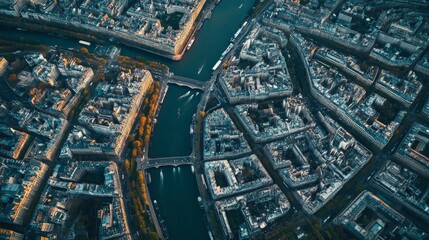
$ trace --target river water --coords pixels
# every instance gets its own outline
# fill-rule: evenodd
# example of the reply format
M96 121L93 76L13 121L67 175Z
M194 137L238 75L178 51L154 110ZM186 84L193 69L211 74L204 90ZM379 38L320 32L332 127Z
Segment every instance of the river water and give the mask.
M203 218L203 211L199 208L197 200L198 194L195 177L190 168L181 166L177 168L167 167L159 169L151 169L152 183L148 186L152 199L156 199L169 234L170 239L202 240L209 239ZM231 39L246 17L249 10L254 5L254 0L222 0L214 9L211 19L205 22L197 36L192 47L179 62L167 60L161 61L169 66L170 70L176 74L204 81L209 80L213 67L229 44ZM188 89L170 85L167 95L158 118L151 141L149 151L149 157L164 157L189 155L192 151L190 129L191 122L201 95ZM147 59L154 60L151 55L146 55ZM192 94L196 94L192 99L188 100ZM124 53L128 54L128 49L124 49Z
M229 44L231 39L245 19L255 0L223 0L213 9L211 18L204 23L191 48L180 61L170 60L127 47L123 47L121 54L134 57L139 56L149 60L157 61L166 64L174 74L204 81L209 80L213 67ZM177 239L194 240L208 239L208 234L203 218L203 212L199 207L197 199L199 195L194 174L189 166L175 167L168 167L149 170L152 181L149 185L149 189L152 199L157 200L160 214L164 221L168 231L170 239ZM192 150L190 130L190 125L202 92L191 90L187 88L170 85L155 126L149 149L149 157L164 157L189 155ZM12 40L24 39L48 45L57 45L67 48L74 48L81 47L75 39L64 39L46 35L47 34L4 29L0 29L1 36Z
M204 240L209 238L207 230L203 218L203 211L199 207L197 197L199 194L194 174L189 166L180 166L175 168L171 167L166 167L158 169L149 169L152 181L149 188L152 200L156 200L159 206L159 213L165 221L165 225L170 239L187 239Z
M160 112L150 142L148 157L153 158L189 155L192 150L190 130L190 126L192 122L192 115L196 112L197 106L200 100L201 91L194 91L187 88L170 84Z
M180 61L166 60L159 60L159 58L151 54L145 54L143 58L150 60L158 61L168 65L171 71L178 75L192 78L203 81L209 80L213 67L220 57L222 53L229 45L231 39L244 21L255 0L223 0L213 9L211 18L205 21L198 34L191 48L183 57ZM122 54L134 56L139 52L125 47Z

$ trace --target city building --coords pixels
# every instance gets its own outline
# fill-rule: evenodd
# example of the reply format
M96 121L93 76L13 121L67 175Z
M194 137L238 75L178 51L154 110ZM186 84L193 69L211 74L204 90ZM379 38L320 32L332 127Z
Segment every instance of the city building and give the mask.
M30 135L24 132L18 131L12 128L10 128L5 125L0 125L0 156L7 158L20 159L22 158L26 148L29 144L31 142Z
M426 54L422 56L421 60L415 65L414 70L417 72L424 74L425 76L429 76L429 53L426 53ZM429 28L429 25L427 24L426 23L426 28Z
M313 119L302 96L290 96L292 97L281 100L277 100L261 103L253 103L234 106L234 111L237 115L240 121L255 142L264 142L281 139L289 135L304 131L314 127Z
M20 240L24 239L24 235L22 234L11 230L5 229L0 228L0 239L11 240Z
M282 49L287 43L287 39L280 30L266 26L262 26L256 25L247 36L243 44L238 48L234 56L223 64L225 69L222 72L219 83L227 97L229 102L233 104L259 100L263 100L274 97L288 96L292 94L293 88L292 82L287 67L286 61L283 56Z
M83 90L88 87L92 81L94 74L93 69L81 65L77 63L78 59L71 53L66 50L60 49L56 49L46 53L33 53L25 55L21 58L27 62L28 66L18 73L17 79L17 83L13 85L13 90L22 97L28 97L32 104L38 109L56 117L60 117L66 119L69 117L70 112L76 108L78 103L83 97ZM46 60L45 55L49 55L50 61Z
M271 178L266 171L259 160L254 154L250 156L229 161L225 160L212 161L204 163L204 173L208 187L213 199L215 200L235 194L269 185L273 182Z
M137 1L121 0L83 1L66 0L60 2L52 0L39 1L17 0L12 2L0 2L0 14L6 17L15 17L25 21L29 24L40 24L45 26L62 28L66 26L69 30L94 36L108 38L127 45L139 48L177 60L181 58L185 50L189 39L193 33L196 24L206 0L175 0L171 1L157 0L146 1L142 0Z
M389 71L383 69L378 76L375 84L375 88L386 94L388 96L398 102L404 107L409 108L419 94L423 86L415 72L411 71L407 72L404 76L400 77L395 75Z
M418 228L406 218L400 214L378 197L372 193L364 190L339 216L337 216L334 221L337 224L341 224L355 236L359 239L421 239L425 239L429 236L425 232Z
M0 78L7 70L8 66L8 62L4 57L0 57Z
M24 223L24 219L28 218L31 213L28 211L31 205L37 202L37 192L44 187L42 184L43 179L44 179L48 169L47 165L39 161L26 159L25 161L12 159L0 158L0 222L12 223L20 225Z
M372 184L392 199L400 203L413 212L427 221L429 221L429 191L428 184L425 178L409 168L389 160L386 165L379 171L372 182Z
M99 83L93 94L79 115L78 120L79 124L74 126L71 133L68 138L65 151L69 151L73 156L92 155L103 155L107 158L112 159L117 159L123 150L129 134L143 102L143 98L153 81L152 76L149 71L138 69L120 71L116 79Z
M304 211L308 213L313 214L328 202L342 187L346 182L359 172L362 167L369 161L372 156L371 152L361 144L355 140L353 136L340 127L331 123L333 120L319 112L318 115L318 124L313 128L306 131L266 145L265 152L274 168L277 169L284 182L294 191L294 194L302 205Z
M414 123L414 124L400 144L394 156L395 159L409 167L418 173L425 177L429 177L429 128L419 123Z
M422 112L425 118L429 119L429 98L426 102L426 103L423 108Z
M237 157L250 154L251 150L248 144L243 135L236 127L233 122L224 109L217 109L207 115L204 119L204 160L225 159Z
M342 53L330 48L324 47L318 47L316 51L313 56L317 59L330 65L333 66L339 70L344 72L354 78L354 80L363 85L369 86L373 84L377 75L379 71L379 67L375 65L368 65L365 59L360 59L355 56L347 54Z
M264 229L270 224L280 217L286 215L290 209L290 203L284 194L276 184L268 187L242 195L221 200L215 202L215 210L220 221L224 236L228 239L247 239Z
M353 128L380 149L384 148L402 121L406 112L395 106L392 102L378 94L373 92L368 92L362 87L339 72L316 59L312 59L311 52L318 47L310 41L300 41L301 37L297 34L294 41L295 46L301 48L301 57L310 59L304 61L308 64L307 74L312 95L321 103L335 113L337 117L346 123L348 127Z
M62 142L66 136L67 130L69 125L69 121L59 118L58 118L26 108L20 104L18 104L12 107L9 116L17 123L16 127L18 127L25 130L27 134L38 136L39 140L43 141L45 146L43 151L39 155L41 160L43 159L52 160L56 152L60 150L62 146Z
M81 215L93 215L90 217L97 220L95 224L100 224L97 228L96 237L100 239L108 239L113 237L119 239L131 239L127 221L118 170L115 162L85 162L68 161L61 164L56 164L52 174L37 206L31 222L31 227L35 230L35 234L40 237L55 238L59 238L63 236L70 238L81 234L81 229L77 228L75 222L80 220ZM79 208L83 205L85 201L91 201L97 208L96 212L79 212Z

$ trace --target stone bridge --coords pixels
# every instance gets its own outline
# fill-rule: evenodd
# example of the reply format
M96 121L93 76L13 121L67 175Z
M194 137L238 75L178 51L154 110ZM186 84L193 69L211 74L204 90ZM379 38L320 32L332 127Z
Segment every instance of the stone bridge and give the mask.
M142 168L145 169L153 168L157 168L165 166L174 166L174 167L182 165L190 165L194 162L190 156L178 156L180 157L175 157L155 158L149 158L145 159L142 163Z
M170 76L172 77L167 78L167 83L172 84L174 84L180 86L189 87L189 88L203 91L205 90L207 86L207 82L205 82L193 79L175 75Z

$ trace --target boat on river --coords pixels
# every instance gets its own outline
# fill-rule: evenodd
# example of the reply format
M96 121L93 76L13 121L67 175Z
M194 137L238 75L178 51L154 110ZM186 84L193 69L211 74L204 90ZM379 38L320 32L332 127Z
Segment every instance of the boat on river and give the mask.
M79 44L81 44L87 46L91 46L91 43L83 40L79 40Z
M187 46L187 50L189 50L192 46L195 40L195 38L192 38L188 44Z

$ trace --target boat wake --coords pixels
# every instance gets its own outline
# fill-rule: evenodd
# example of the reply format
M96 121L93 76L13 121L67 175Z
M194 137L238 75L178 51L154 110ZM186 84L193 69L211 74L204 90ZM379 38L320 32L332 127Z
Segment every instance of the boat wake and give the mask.
M196 95L194 94L192 94L190 98L190 100Z
M164 178L162 169L160 169L160 182L161 188L163 186Z
M237 8L241 9L243 6L243 4L242 4Z
M204 67L205 63L205 61L200 67L198 71L198 75L199 75Z
M188 96L190 93L190 91L187 92L179 97L178 99L180 100L181 99Z
M193 94L187 99L186 104L190 102L193 98L195 95L196 94Z

